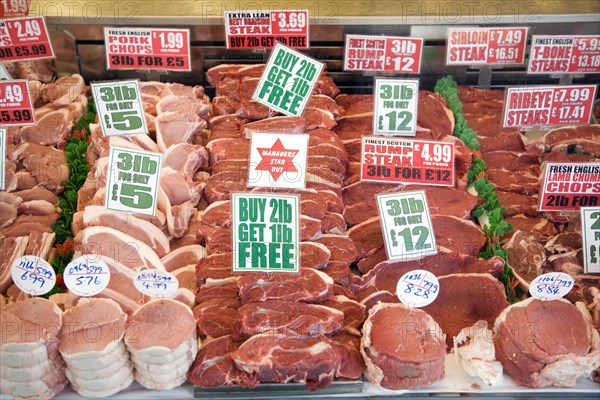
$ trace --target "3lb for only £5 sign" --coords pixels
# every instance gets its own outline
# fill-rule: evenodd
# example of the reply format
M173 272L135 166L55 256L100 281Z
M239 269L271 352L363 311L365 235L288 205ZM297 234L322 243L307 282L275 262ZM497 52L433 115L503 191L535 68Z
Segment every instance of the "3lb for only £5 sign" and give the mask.
M100 123L105 136L120 135L145 134L148 133L139 86L139 80L131 80L127 81L117 81L97 83L92 83L92 90Z
M137 151L123 148L111 147L109 158L109 168L107 180L105 205L107 209L150 215L154 215L156 207L162 155L157 153Z
M234 257L233 272L261 271L276 272L299 272L299 225L298 220L299 198L295 195L270 195L263 193L232 193L232 222Z
M312 59L301 53L286 47L278 43L274 48L252 99L288 116L301 116L323 68L323 64Z

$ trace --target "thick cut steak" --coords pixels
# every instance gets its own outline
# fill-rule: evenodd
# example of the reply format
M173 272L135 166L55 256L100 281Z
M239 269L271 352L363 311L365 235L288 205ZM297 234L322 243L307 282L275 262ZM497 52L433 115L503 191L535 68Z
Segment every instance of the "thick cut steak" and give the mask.
M235 297L225 297L219 298L217 297L203 302L197 305L193 311L199 333L204 336L214 338L232 334L234 331L234 325L237 315L237 311L241 305L239 298Z
M366 317L366 313L365 306L352 299L349 298L343 295L337 295L324 301L323 305L339 310L344 314L344 327L360 328Z

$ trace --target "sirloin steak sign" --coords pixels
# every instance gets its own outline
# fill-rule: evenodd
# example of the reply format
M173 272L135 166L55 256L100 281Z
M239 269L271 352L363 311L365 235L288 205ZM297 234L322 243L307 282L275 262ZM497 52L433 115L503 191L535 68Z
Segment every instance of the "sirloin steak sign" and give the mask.
M298 272L300 263L299 244L299 196L261 193L232 193L232 200L233 272L247 272L251 271L272 272Z
M314 60L301 53L277 43L270 57L253 97L253 99L283 114L290 116L301 116L317 81L324 67L322 63Z

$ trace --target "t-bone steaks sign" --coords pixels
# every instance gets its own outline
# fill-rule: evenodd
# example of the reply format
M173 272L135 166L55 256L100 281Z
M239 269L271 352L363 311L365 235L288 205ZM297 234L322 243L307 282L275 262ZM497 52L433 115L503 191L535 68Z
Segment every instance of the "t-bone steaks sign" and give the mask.
M252 11L224 11L227 49L246 48L272 48L276 43L280 43L291 48L309 48L308 33L309 29L308 10L274 10L266 11L254 10Z
M533 36L531 43L528 72L530 74L600 73L600 35L562 35L560 36Z

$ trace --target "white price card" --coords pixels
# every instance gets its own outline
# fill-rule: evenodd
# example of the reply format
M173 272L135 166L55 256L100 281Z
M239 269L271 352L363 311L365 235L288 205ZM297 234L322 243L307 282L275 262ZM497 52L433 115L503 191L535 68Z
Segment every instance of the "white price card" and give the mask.
M0 128L0 191L5 190L6 170L6 142L7 144L6 135L6 129Z
M299 52L277 43L272 52L252 99L288 116L301 116L325 65Z
M248 187L296 188L301 189L305 188L306 174L307 154L309 135L303 134L277 134L253 132L251 136Z
M179 287L179 283L177 278L169 272L155 269L145 269L135 274L134 279L134 285L138 291L151 297L167 297L176 292Z
M98 114L98 118L105 136L120 135L147 134L148 130L146 123L141 93L138 80L130 80L126 81L111 81L95 83L91 84L93 96Z
M380 134L396 136L416 136L419 80L387 79L376 79L375 92L375 106L373 128L375 134Z
M110 280L110 271L107 265L95 255L84 255L71 261L67 266L63 274L63 280L68 289L76 295L86 297L93 296L103 291L107 286Z
M565 273L555 272L551 272L536 277L531 283L529 287L529 291L532 296L533 297L540 300L552 300L561 298L570 292L574 284L573 278L569 275Z
M158 193L162 155L159 153L139 151L111 146L109 156L108 175L107 180L105 206L108 209L148 215L155 215Z
M381 225L387 253L390 260L404 260L437 254L434 234L426 198L424 190L386 194L376 196Z
M600 273L600 207L589 207L585 208L581 208L582 235L583 243L584 267L585 273Z
M11 80L12 80L12 78L2 63L0 63L0 81Z
M410 307L424 307L432 303L437 298L440 289L438 280L436 276L430 272L425 270L413 270L404 274L397 283L396 292L399 299L402 303Z
M52 267L47 261L35 256L23 256L14 261L11 267L11 274L13 281L20 290L32 296L38 296L46 294L52 290L56 283L56 275Z

